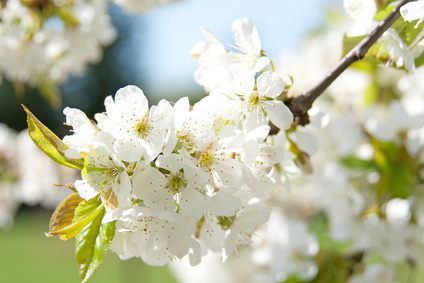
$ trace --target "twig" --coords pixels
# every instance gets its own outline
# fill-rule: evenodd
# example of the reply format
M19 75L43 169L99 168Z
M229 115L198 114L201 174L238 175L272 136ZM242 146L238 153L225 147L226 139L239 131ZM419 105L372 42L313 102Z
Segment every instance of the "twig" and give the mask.
M415 0L402 0L400 4L389 14L385 20L379 23L375 29L360 42L349 52L342 59L336 67L319 83L314 88L299 96L290 98L285 102L292 112L295 117L295 119L299 125L305 125L309 123L309 117L307 113L312 106L313 102L353 63L364 58L368 51L391 25L400 17L400 8L407 3L417 1Z

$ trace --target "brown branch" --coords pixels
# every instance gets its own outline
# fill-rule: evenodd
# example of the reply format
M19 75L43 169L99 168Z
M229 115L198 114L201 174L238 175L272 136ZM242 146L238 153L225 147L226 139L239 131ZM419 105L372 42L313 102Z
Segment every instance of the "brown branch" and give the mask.
M378 24L376 28L359 43L347 54L345 55L339 63L325 78L309 91L299 96L290 98L285 102L292 112L295 118L295 121L300 125L305 125L309 123L309 117L307 112L311 108L313 103L346 69L355 62L364 58L368 51L391 25L400 17L400 8L408 2L412 2L417 0L402 0L400 4L392 11L386 19Z

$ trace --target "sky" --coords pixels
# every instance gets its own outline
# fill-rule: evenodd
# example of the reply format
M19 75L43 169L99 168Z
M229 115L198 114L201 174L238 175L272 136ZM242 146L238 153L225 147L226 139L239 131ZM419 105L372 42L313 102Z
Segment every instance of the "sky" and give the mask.
M325 16L326 7L334 5L340 5L341 0L184 0L177 3L157 8L142 15L137 21L141 28L142 34L136 35L143 45L143 56L139 58L142 72L140 76L147 79L151 88L156 92L167 92L174 90L196 89L196 85L193 78L193 73L197 65L190 55L190 51L194 44L203 38L199 28L204 27L215 33L227 46L233 43L231 28L232 21L245 16L251 19L257 26L261 39L263 48L271 58L278 58L280 51L297 47L305 36L322 22Z

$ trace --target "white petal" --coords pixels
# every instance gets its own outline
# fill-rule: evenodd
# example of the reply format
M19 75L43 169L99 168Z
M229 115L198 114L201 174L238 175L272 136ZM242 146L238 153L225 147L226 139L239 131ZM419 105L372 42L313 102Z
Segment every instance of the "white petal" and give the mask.
M187 119L190 111L190 106L188 97L185 97L181 98L175 103L174 108L174 119L175 129L180 130Z
M317 138L311 133L307 131L303 130L297 130L295 136L296 134L296 142L298 146L299 146L301 150L311 155L315 154L318 150L319 146Z
M210 210L213 215L220 216L234 216L241 207L242 205L241 201L236 197L230 194L223 192L218 192L212 197L208 200L207 205L208 209Z
M350 28L348 34L351 36L358 36L363 35L369 32L369 30L373 27L374 23L373 19L376 12L377 8L376 4L374 0L344 0L343 2L345 10L354 21L354 24Z
M205 222L202 228L200 236L207 246L209 248L213 251L217 252L221 251L223 241L224 237L224 232L219 225L215 222L213 218L209 217L206 217Z
M241 153L241 159L244 163L248 164L254 161L258 155L260 151L260 147L258 143L255 141L251 140L247 142L246 142Z
M137 119L138 118L142 117L148 109L148 102L142 90L136 86L130 85L125 87L118 90L115 96L115 103L117 107L119 107L123 114L127 115L132 114L138 115Z
M261 97L265 97L274 98L278 97L283 91L284 89L284 82L282 78L276 73L271 71L266 71L257 78L257 82L258 92Z
M96 128L94 124L87 117L84 112L80 111L82 110L66 107L63 111L66 117L66 125L71 126L73 129L74 133L83 134L89 136L94 135L92 134L96 132Z
M240 18L242 19L235 20L232 25L232 30L234 34L237 47L244 53L259 56L261 49L261 45L258 33L256 28L254 24L247 18Z
M190 265L193 266L198 265L201 261L201 248L199 242L193 239L191 239L191 243L189 253L189 257Z
M172 197L172 195L165 187L167 180L165 176L159 171L151 167L148 167L142 171L137 173L133 179L133 190L135 195L144 201L145 205L149 207L166 211L173 211L175 207Z
M236 160L228 158L221 158L218 160L216 160L213 168L217 184L217 186L224 187L239 188L244 183L243 164Z
M180 201L181 215L185 215L186 217L193 218L197 220L201 218L203 215L205 207L203 195L194 189L190 188L185 188L180 194Z
M289 128L290 128L291 125L293 121L293 115L287 106L281 101L267 101L262 103L262 104L266 111L270 121L281 130L285 130Z
M403 18L407 21L421 20L421 22L424 18L424 1L418 1L414 2L408 3L401 7L400 11Z
M270 215L271 207L259 204L248 208L242 215L238 216L232 225L240 231L246 231L246 232L254 230L263 224L268 221Z
M116 153L119 159L120 159L127 162L138 162L142 157L144 153L144 149L140 143L128 140L124 140L122 141L116 141L115 145L114 146L114 150Z
M238 235L238 233L234 231L231 230L226 233L224 242L224 246L222 250L222 259L224 262L231 256L235 249L237 245Z
M268 136L270 129L271 128L267 125L262 125L248 132L247 136L246 137L247 140L262 141Z
M179 170L183 168L183 158L181 155L177 154L169 154L167 155L161 155L157 157L156 164L157 166L168 170L173 173L177 173Z
M131 205L131 191L132 191L130 179L126 172L123 172L120 176L116 186L113 189L118 199L118 204L119 208L125 209Z
M77 180L74 185L80 196L82 198L86 200L92 199L93 197L97 196L99 192L94 188L82 180Z

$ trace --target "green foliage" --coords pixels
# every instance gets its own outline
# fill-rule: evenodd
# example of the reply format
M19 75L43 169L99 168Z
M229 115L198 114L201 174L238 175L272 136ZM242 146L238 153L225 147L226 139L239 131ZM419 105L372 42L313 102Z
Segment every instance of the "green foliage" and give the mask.
M388 5L388 3L381 3L380 7L382 8L380 9L379 9L374 18L377 21L381 21L383 20L394 10L395 6L393 5ZM382 2L388 2L386 1L379 1Z
M75 215L73 221L76 222L88 221L85 219L94 219L102 210L102 204L101 199L99 196L91 199L82 201L76 209L75 211Z
M80 194L74 193L65 198L57 207L52 215L50 219L49 230L48 236L51 237L56 236L63 240L67 240L73 237L71 231L76 229L73 229L74 225L73 220L74 220L75 210L78 206L83 200L79 195ZM74 236L79 232L77 232Z
M75 237L80 231L94 220L104 209L100 197L96 197L90 200L86 201L80 198L78 194L72 194L63 201L56 209L51 218L49 236L57 236L62 240L68 240Z
M382 200L386 197L399 198L408 198L413 192L419 181L419 164L417 160L411 156L409 154L405 146L390 142L381 141L371 138L371 143L374 150L374 157L370 160L365 160L352 155L353 156L347 156L341 159L342 164L352 169L366 171L373 171L378 173L379 179L377 183L371 185L374 189L377 195L378 199Z
M422 31L424 27L424 23L420 23L417 27L416 22L409 22L405 21L401 16L392 26L392 27L398 34L404 42L404 43L409 46L414 42L417 37Z
M287 280L282 281L282 283L306 283L306 282L298 278L298 276L291 276L286 279Z
M415 59L415 63L417 68L423 65L424 65L424 53L422 54Z
M352 272L355 264L354 260L346 258L341 255L337 253L325 253L321 252L317 257L317 261L319 264L319 271L316 277L313 281L315 283L343 283L348 282L348 279Z
M309 223L309 228L310 232L314 235L318 241L321 253L342 253L346 252L349 248L349 243L345 243L337 241L331 238L329 234L329 222L327 216L323 213L319 213L312 218Z
M33 141L45 154L58 163L71 168L78 169L82 169L84 165L83 159L74 160L66 158L64 152L70 148L48 128L35 117L29 110L29 109L24 106L23 107L27 115L28 132L30 136Z
M351 155L344 157L341 159L341 163L347 167L354 169L371 170L376 169L376 165L374 161L372 160L368 160L362 159L358 157Z
M102 209L96 216L90 224L85 227L76 237L76 258L79 268L81 282L87 282L94 272L102 263L108 250L115 233L115 228L116 222L102 223L102 220L105 213L104 206Z
M416 160L409 156L406 148L402 145L400 146L392 142L385 142L374 140L372 144L375 152L374 156L374 160L378 168L378 171L380 175L380 179L377 185L379 192L383 193L384 192L392 197L404 198L408 198L412 193L419 181L417 171L418 173L418 164Z

